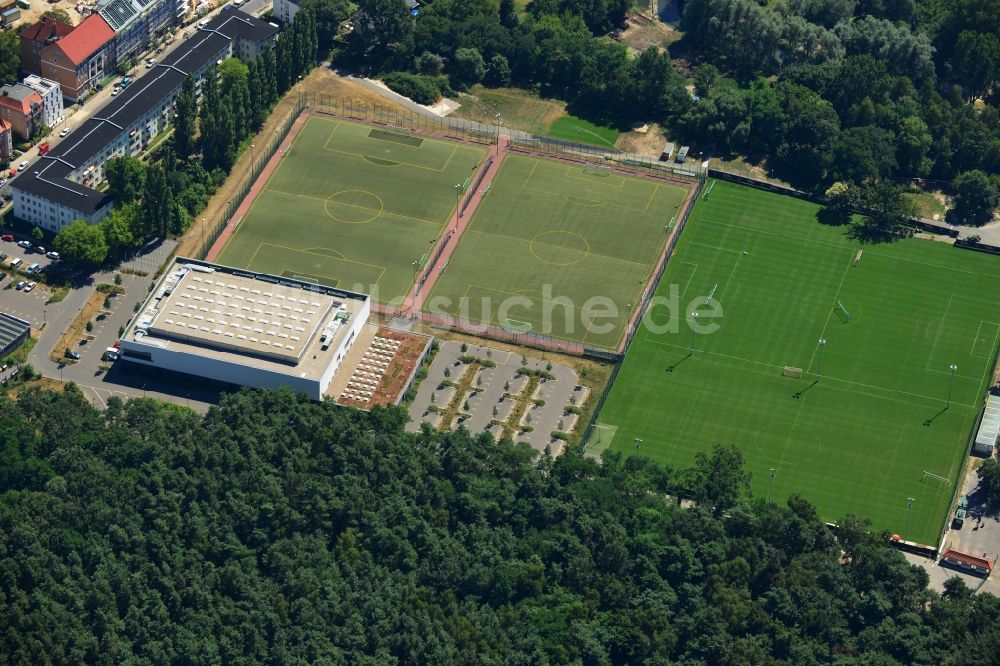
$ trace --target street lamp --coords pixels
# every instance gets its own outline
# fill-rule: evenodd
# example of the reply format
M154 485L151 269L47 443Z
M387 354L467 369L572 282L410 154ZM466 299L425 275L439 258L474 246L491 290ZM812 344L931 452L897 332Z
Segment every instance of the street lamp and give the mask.
M770 480L769 483L769 488L767 498L767 502L770 503L772 495L773 485L777 470L776 468L770 468L769 473Z
M948 398L946 409L950 407L952 399L952 393L955 374L957 370L957 364L953 363L949 366L951 372L950 377L949 383Z
M908 530L908 526L910 515L910 511L915 500L915 499L911 497L907 497L906 517L905 520L903 534L903 541L906 541Z
M821 377L822 371L822 367L823 351L827 342L825 338L820 338L818 342L819 342L819 359L817 375L817 382Z

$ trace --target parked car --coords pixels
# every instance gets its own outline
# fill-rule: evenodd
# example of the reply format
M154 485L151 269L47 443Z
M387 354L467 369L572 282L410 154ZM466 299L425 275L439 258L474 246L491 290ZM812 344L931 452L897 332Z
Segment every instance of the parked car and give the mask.
M22 258L17 257L10 260L10 266L16 268L20 266L23 262Z
M41 156L45 155L48 151L49 151L50 147L48 143L43 143L39 146L38 151L38 155Z
M4 235L0 235L0 240L5 241L11 242L14 241L14 236L10 234L2 234Z
M2 272L0 272L0 281L1 281L7 277L7 274Z
M22 280L17 282L16 287L17 290L21 290L27 285L26 281Z
M115 96L121 92L121 88L117 86L111 91L111 96Z
M6 179L0 177L0 186L2 186L6 183Z
M8 257L8 255L4 253L0 253L0 261L3 261L7 259Z
M25 293L29 292L35 288L36 284L35 282L29 282L24 288Z
M40 254L44 254L46 253L46 249L42 246L38 245L40 246L34 246L33 251Z
M69 349L64 352L66 357L74 360L78 360L81 358L79 353Z
M60 131L59 136L60 137L65 137L71 131L69 127L65 127Z
M50 251L46 253L46 257L47 257L52 260L58 260L60 257L59 253L55 251Z
M32 245L29 241L25 240L24 240L17 242L17 245L25 249L29 249L33 246Z
M40 269L40 265L36 262L37 263L32 263L26 270L27 273L32 274L38 273Z
M17 170L18 172L23 171L27 168L28 165L28 161L23 161L18 165Z
M103 356L106 360L112 361L116 361L120 353L118 348L110 347L105 349Z
M154 58L151 58L147 59L146 64L147 69L152 68L157 62L158 61Z

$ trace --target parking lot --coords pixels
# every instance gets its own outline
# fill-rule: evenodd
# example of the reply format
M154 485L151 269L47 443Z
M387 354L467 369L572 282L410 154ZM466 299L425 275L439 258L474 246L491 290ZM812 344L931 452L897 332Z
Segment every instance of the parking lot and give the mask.
M40 329L46 323L47 315L46 303L53 294L50 290L36 278L26 277L11 272L11 262L16 259L22 259L19 270L23 270L35 263L39 263L39 268L43 271L53 263L51 259L18 246L15 242L0 242L0 254L8 255L0 260L0 271L6 275L0 282L0 310L30 322L33 328ZM17 283L23 280L25 282L36 281L36 286L29 291L16 288Z

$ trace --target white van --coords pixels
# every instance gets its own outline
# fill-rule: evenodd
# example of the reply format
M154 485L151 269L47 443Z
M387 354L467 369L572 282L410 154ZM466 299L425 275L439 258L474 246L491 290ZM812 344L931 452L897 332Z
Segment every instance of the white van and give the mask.
M204 19L198 23L198 27L200 28L204 28L208 25L209 21L208 19Z
M10 266L16 268L22 264L23 263L23 259L19 258L15 258L10 261Z

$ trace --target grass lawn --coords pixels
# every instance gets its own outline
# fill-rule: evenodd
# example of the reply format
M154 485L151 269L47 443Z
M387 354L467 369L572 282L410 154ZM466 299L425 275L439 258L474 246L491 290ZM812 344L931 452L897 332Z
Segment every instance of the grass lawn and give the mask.
M724 311L716 333L695 335L684 320L674 331L639 331L598 421L613 451L634 452L634 439L642 438L642 453L674 465L690 465L696 453L719 443L738 445L748 458L754 494L767 495L770 469L775 469L774 496L779 502L795 492L817 505L823 518L833 521L851 512L872 519L874 527L903 534L907 497L914 498L907 539L936 544L980 405L1000 335L1000 294L990 287L1000 279L1000 259L920 239L863 247L846 235L846 229L823 226L815 221L816 205L718 181L708 200L698 202L657 293L678 292L681 319L698 306L691 301L714 292ZM669 319L666 305L651 308L646 320L660 326ZM785 366L803 369L800 380L783 376ZM950 408L948 404L951 363L957 364ZM839 301L852 317L846 322L834 309ZM858 248L864 251L856 267L852 264Z
M546 133L550 137L573 142L595 145L609 148L613 148L620 133L616 128L600 126L580 118L567 114L553 122Z
M496 123L496 113L500 112L503 126L542 135L546 134L550 125L558 118L564 114L565 103L559 100L543 99L532 91L515 88L488 88L477 85L471 90L471 94L462 96L460 100L462 105L451 116L491 125Z
M921 217L925 219L944 222L947 209L943 203L931 193L927 192L910 192L903 195L917 206Z
M457 197L455 186L468 178L484 156L485 150L460 144L400 134L340 120L314 116L308 120L282 162L272 174L218 259L219 263L288 276L303 276L327 284L371 293L382 303L402 298L413 284L413 263L431 250L454 209Z
M621 338L631 303L635 304L665 243L665 229L686 197L686 188L613 173L596 174L584 166L513 155L506 159L425 306L431 312L462 316L473 321L516 326L529 323L533 332L587 344L615 347ZM596 319L588 329L583 322L591 315L611 310L618 314Z

